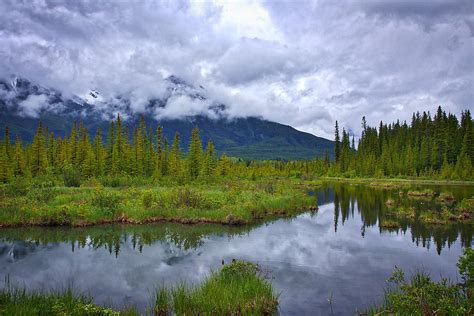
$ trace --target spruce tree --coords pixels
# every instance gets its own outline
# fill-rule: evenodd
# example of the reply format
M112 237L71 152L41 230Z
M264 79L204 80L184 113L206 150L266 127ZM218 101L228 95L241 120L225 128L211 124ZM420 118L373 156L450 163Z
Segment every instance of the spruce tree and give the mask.
M33 141L32 148L31 171L33 176L41 175L46 173L47 165L47 161L46 154L44 146L44 138L42 122L40 121L35 135Z
M179 132L176 132L174 138L171 148L171 150L169 160L169 172L172 177L180 177L181 175L182 170L181 165L181 155L180 140L180 136Z
M156 135L156 152L155 163L154 174L156 178L160 178L163 174L163 166L162 168L163 162L163 158L162 137L162 127L158 125Z
M15 140L15 146L13 158L13 175L17 177L19 176L23 176L25 174L24 165L23 150L22 146L21 139L17 136Z
M339 162L340 156L340 137L339 132L338 121L336 121L335 126L335 138L334 151L334 155L336 163Z
M209 178L213 176L215 172L217 161L215 153L215 149L212 140L209 140L207 144L205 153L204 158L202 173L205 178Z
M192 181L199 176L201 168L202 160L202 145L199 133L199 128L195 127L192 132L187 158L188 175Z

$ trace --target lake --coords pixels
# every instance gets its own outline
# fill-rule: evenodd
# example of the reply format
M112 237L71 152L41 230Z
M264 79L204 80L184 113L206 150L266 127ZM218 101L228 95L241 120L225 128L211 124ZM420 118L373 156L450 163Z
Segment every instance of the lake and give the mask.
M409 273L421 269L430 273L435 280L442 276L457 280L457 261L463 248L473 243L473 226L458 224L440 226L428 226L415 222L401 222L401 228L382 229L379 224L387 215L386 199L400 199L399 189L380 189L364 185L326 184L321 187L312 189L307 192L317 198L320 209L316 212L307 212L290 219L278 219L244 227L225 227L217 225L198 225L190 226L166 223L140 226L113 225L84 228L12 228L0 230L0 277L9 277L10 283L28 288L60 289L70 287L94 297L95 302L120 308L126 305L135 305L143 311L151 304L151 295L156 286L175 284L180 281L198 283L213 269L219 269L222 261L229 262L234 258L249 260L259 264L280 294L280 315L344 315L351 314L381 300L386 282L396 265ZM436 192L449 191L458 199L474 196L474 187L463 186L449 187L431 186ZM406 201L417 208L425 207L429 200L414 199Z

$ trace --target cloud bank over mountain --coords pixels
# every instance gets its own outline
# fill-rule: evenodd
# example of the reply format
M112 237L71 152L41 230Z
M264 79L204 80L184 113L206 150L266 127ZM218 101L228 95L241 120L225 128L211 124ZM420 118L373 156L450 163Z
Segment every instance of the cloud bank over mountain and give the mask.
M474 93L474 3L468 0L446 1L310 1L306 2L280 1L215 1L211 2L189 1L24 1L0 1L0 76L5 77L14 74L31 79L43 85L57 88L65 95L89 98L91 89L96 89L105 101L127 95L132 110L144 113L149 100L163 98L168 92L165 78L174 75L191 83L198 92L202 84L207 99L191 98L181 95L173 96L157 114L174 118L195 113L211 115L209 99L227 105L226 112L229 116L259 116L326 137L331 137L335 119L356 133L360 130L360 119L364 114L372 125L381 120L409 119L413 110L432 110L439 104L453 112L473 107ZM22 101L21 108L24 115L34 116L46 102L39 97Z

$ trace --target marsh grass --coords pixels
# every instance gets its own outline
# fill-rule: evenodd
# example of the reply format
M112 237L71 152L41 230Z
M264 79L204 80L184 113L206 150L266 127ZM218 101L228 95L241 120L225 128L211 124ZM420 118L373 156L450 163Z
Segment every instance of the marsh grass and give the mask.
M206 222L235 225L252 223L256 220L274 215L281 216L292 216L315 205L315 198L307 195L305 191L286 181L276 182L271 184L247 181L231 181L216 185L157 186L105 187L98 182L91 181L88 187L58 187L48 184L28 187L26 196L18 196L12 193L11 184L0 186L0 226L63 225L79 226L117 222L138 224L147 222L164 221L172 221L184 223L202 223Z
M213 272L201 285L193 286L182 283L171 289L161 288L156 291L155 313L159 315L165 315L172 313L179 315L271 315L276 312L278 304L278 296L274 291L270 282L264 278L258 266L252 263L239 260L223 266L221 270Z
M424 197L429 198L435 196L436 193L433 190L429 189L423 189L425 190L417 191L419 190L414 190L408 191L407 195L413 197Z
M13 288L7 285L7 287L0 291L0 315L71 315L75 316L86 315L105 316L134 315L138 315L138 312L132 308L127 308L123 311L115 311L111 309L95 305L92 299L86 296L76 294L70 289L63 291L51 292L37 291L26 291L25 289Z
M385 291L384 298L384 302L380 305L376 305L369 308L365 314L374 315L471 315L474 311L474 251L470 249L465 249L464 255L459 258L458 267L463 283L454 283L444 278L437 282L433 281L431 277L426 273L419 271L412 275L410 280L406 280L404 271L396 267L391 277L387 280L388 286Z

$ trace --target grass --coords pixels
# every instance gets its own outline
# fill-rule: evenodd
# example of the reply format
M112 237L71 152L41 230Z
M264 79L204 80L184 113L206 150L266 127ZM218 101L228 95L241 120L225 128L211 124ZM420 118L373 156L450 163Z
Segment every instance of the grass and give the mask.
M27 291L23 289L13 288L8 287L0 292L0 315L78 315L110 316L129 315L139 315L132 307L123 311L115 311L111 309L99 306L94 304L92 298L80 295L76 295L71 289L61 292Z
M172 312L178 315L272 315L276 312L278 304L278 297L272 288L271 283L266 280L262 275L258 266L252 263L241 261L236 261L226 265L221 270L214 272L199 286L190 286L183 283L171 289L161 288L156 291L155 300L155 313L158 315L167 315Z
M419 177L413 178L353 178L331 177L325 177L327 176L319 178L322 180L336 182L344 182L365 184L369 184L372 186L392 188L406 185L423 184L429 185L433 184L434 185L438 184L447 185L474 185L474 181L456 180L442 180L428 179L430 178L423 179Z
M425 190L417 191L419 190L408 191L407 195L409 196L416 197L431 197L435 196L435 192L433 190L429 189L423 189Z
M407 195L403 194L399 194L399 198L395 199L389 198L385 203L388 209L388 215L393 219L389 221L394 223L394 220L405 219L412 221L417 221L426 224L431 224L438 225L458 222L456 223L474 224L474 198L465 198L460 201L456 201L453 194L449 192L441 192L436 198L436 193L430 189L419 191L409 191Z
M147 313L157 315L274 315L278 306L278 296L274 291L271 284L263 275L258 265L248 262L238 260L224 266L218 271L212 272L208 278L199 285L192 286L182 283L171 289L161 288L156 291L153 298L152 307ZM86 296L75 294L70 288L62 292L28 291L24 289L12 288L7 281L7 285L0 293L0 315L92 315L101 316L138 315L137 309L130 307L119 311L94 304L93 299Z
M227 182L219 185L156 186L121 187L117 188L105 187L100 184L92 184L86 187L58 187L48 182L32 185L15 183L0 186L0 227L16 226L53 225L82 226L116 222L138 224L152 222L167 221L185 223L215 223L233 225L248 224L272 216L290 216L315 205L314 197L309 197L302 188L297 188L291 181L279 180L262 182L241 180Z
M437 282L433 281L429 275L422 272L418 272L411 276L410 280L405 280L405 273L400 269L395 267L394 272L388 281L389 287L385 290L384 301L381 305L372 306L365 314L374 315L471 315L474 311L474 251L471 249L465 249L464 255L460 257L458 264L459 271L462 279L462 283L453 283L444 278Z

